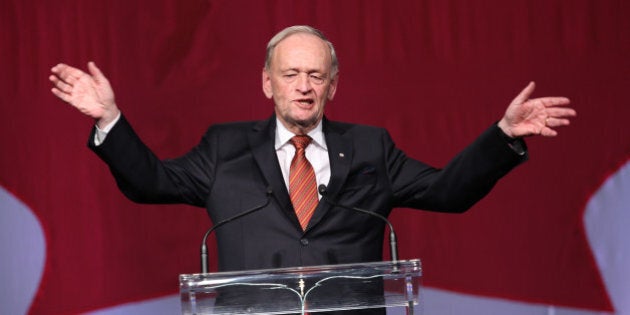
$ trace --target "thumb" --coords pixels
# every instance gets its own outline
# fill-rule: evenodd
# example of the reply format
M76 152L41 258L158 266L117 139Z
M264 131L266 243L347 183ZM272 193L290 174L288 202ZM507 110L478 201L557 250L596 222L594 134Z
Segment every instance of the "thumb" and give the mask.
M98 83L102 82L107 81L107 79L101 71L96 65L93 61L89 61L91 62L88 62L88 69L90 73L93 77L96 82Z
M516 97L512 102L512 103L521 104L528 100L530 96L533 92L535 89L535 82L531 81Z

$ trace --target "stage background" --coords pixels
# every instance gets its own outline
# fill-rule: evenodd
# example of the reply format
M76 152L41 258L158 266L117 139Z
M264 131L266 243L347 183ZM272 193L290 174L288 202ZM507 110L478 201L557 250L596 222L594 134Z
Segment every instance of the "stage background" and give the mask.
M200 237L211 223L203 210L185 206L137 205L123 198L105 165L85 147L92 121L50 94L49 68L62 61L85 69L87 61L95 61L114 85L118 105L147 144L162 158L179 156L195 145L209 124L239 120L266 119L274 106L260 90L265 42L278 31L292 24L309 24L322 30L335 44L340 61L340 84L335 100L326 106L329 119L387 127L400 148L411 156L440 167L502 115L508 103L531 79L537 82L536 96L558 95L570 97L579 116L554 139L528 139L531 159L502 180L491 194L462 216L402 209L394 211L391 218L398 231L401 258L422 258L425 270L424 286L480 296L606 312L615 311L610 287L605 284L584 227L584 212L589 199L609 176L617 173L630 157L628 91L630 87L630 2L618 0L435 1L165 1L0 0L0 184L10 197L0 198L6 251L0 256L4 294L9 297L28 273L34 286L21 295L29 314L74 314L177 293L178 274L197 272ZM11 252L29 249L28 234L40 241L41 253L23 256L35 260L29 268ZM30 218L32 233L16 224L20 215ZM628 272L620 272L615 278L628 280ZM607 223L593 223L605 231Z

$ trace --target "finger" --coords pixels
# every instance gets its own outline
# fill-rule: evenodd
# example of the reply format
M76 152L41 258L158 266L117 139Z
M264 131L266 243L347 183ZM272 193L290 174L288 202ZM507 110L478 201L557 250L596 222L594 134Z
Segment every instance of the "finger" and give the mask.
M513 103L521 104L525 102L529 99L529 97L533 92L535 88L535 84L532 80L516 97L512 102Z
M537 101L542 102L542 104L546 107L558 106L562 106L570 104L570 100L568 98L564 97L544 97L540 98L532 99L532 101Z
M52 75L49 78L50 80L53 84L55 88L65 93L69 93L72 92L73 86L70 85L64 82L57 77Z
M72 67L62 63L60 63L51 68L51 71L57 75L59 76L63 73L66 73L72 69Z
M96 82L103 82L107 80L103 73L102 72L96 65L93 61L89 61L91 62L88 62L88 69L90 73L93 77Z
M63 80L62 75L66 70L68 66L60 63L51 68L51 72L54 74L49 77L49 80L56 84L61 81Z
M570 120L565 118L558 118L550 117L545 120L545 126L548 127L558 127L570 125Z
M545 111L548 117L573 117L577 116L577 112L573 109L572 108L556 107L549 107L551 108L546 108L546 110Z
M64 76L62 77L66 83L73 85L84 77L85 73L82 71L78 69L70 69L69 71L63 74Z
M59 78L55 75L51 75L50 74L49 79L53 84L56 84L59 80Z
M552 137L557 136L558 133L554 130L548 127L544 127L541 131L541 135L547 137Z
M61 90L64 92L68 93L72 91L73 86L67 83L60 79L56 76L53 75L49 76L49 79L57 89Z
M51 68L51 72L56 73L54 74L58 74L68 65L62 64L64 63L59 63Z
M81 79L85 73L79 69L63 64L59 64L52 69L55 74L62 80L67 83L73 85L77 81Z
M68 94L54 87L51 90L53 94L62 100L68 103L70 103L71 99L71 96Z

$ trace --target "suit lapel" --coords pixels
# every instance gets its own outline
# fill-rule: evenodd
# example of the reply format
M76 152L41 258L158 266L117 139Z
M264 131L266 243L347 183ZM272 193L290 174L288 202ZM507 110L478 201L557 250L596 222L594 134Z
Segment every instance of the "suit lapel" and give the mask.
M273 192L273 196L280 206L282 210L297 227L301 228L299 222L292 206L286 185L284 181L275 150L275 138L276 120L274 115L270 119L258 122L248 134L249 143L255 160L260 170Z
M287 188L282 175L275 150L275 139L276 119L273 115L270 119L258 122L248 135L249 143L255 160L262 174L273 191L273 196L281 207L282 210L300 231L300 225L291 202ZM353 155L352 140L341 124L328 121L324 117L323 128L328 149L331 171L330 181L327 186L327 196L330 200L335 201L348 175ZM331 206L328 202L320 202L317 207L307 227L307 231L313 227L325 217Z
M338 123L331 122L324 118L323 125L323 130L327 144L331 171L330 181L327 186L327 198L332 201L337 201L337 196L341 190L342 186L348 175L353 156L352 139L345 133L345 129ZM318 205L309 223L307 230L316 225L327 213L331 207L329 203L322 200Z

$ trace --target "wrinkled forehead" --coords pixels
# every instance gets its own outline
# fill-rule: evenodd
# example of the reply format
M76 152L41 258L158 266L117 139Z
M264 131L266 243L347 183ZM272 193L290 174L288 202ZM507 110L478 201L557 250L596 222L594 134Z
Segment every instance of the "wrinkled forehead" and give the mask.
M329 71L332 63L332 57L327 44L320 38L314 35L306 33L296 33L288 36L280 41L272 52L271 59L271 67L279 67L283 69L288 67L291 68L296 67L300 69L312 68Z

